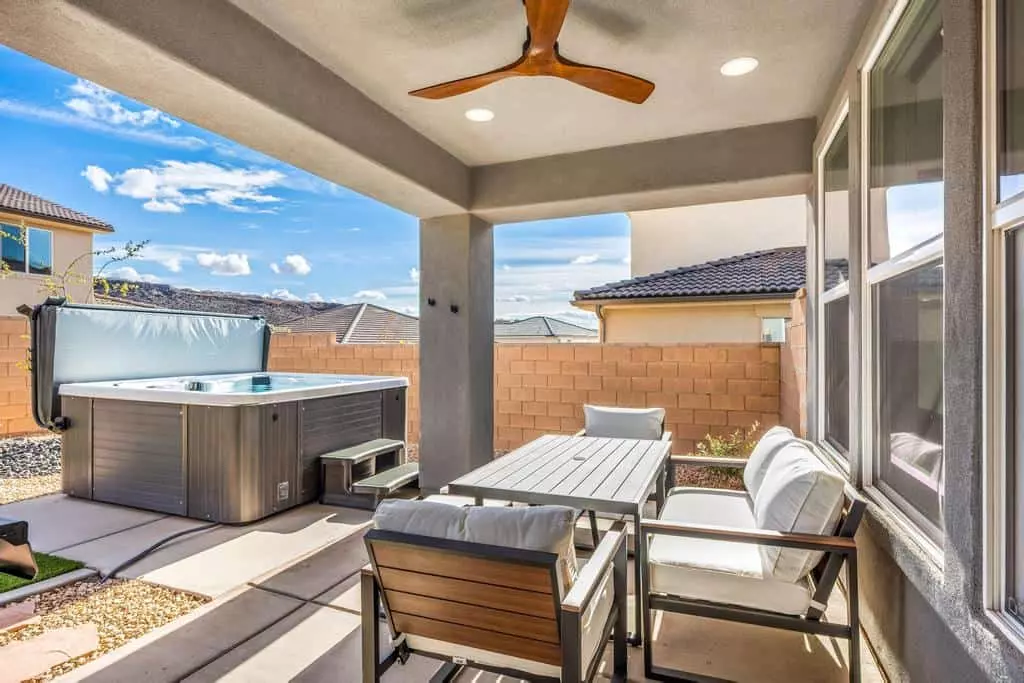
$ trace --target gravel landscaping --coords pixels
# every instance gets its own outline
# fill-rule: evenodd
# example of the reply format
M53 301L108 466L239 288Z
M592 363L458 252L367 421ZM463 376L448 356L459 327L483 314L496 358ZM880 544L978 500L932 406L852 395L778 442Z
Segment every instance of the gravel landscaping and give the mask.
M31 437L15 437L0 440L0 505L58 492L61 488L60 436L33 436Z
M61 469L61 455L60 436L49 436L16 437L0 440L0 479L24 479L59 474Z
M134 580L113 579L104 584L92 579L75 583L31 598L36 603L36 614L41 617L40 622L10 633L0 634L0 647L11 642L28 640L49 630L92 623L98 627L100 646L98 650L51 668L49 672L31 681L49 681L105 654L207 603L207 599Z

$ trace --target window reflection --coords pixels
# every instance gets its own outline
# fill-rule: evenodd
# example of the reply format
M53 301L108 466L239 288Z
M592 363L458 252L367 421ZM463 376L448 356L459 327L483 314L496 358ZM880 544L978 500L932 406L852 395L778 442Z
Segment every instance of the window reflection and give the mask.
M1024 3L1020 0L1001 0L998 6L999 58L999 87L1000 141L998 153L998 171L999 175L998 192L1000 201L1024 192Z
M943 228L942 108L942 53L941 10L936 0L911 4L880 56L870 76L870 121L869 252L870 266L882 263L941 233Z

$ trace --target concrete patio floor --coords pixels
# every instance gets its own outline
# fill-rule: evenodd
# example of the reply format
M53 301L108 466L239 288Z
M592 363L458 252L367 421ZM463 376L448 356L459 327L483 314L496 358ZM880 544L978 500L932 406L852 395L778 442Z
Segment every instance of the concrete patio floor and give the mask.
M367 560L361 537L370 522L370 513L311 504L246 527L219 527L174 541L121 574L212 597L211 603L70 673L58 680L102 682L171 681L360 681L359 570ZM656 662L741 681L847 681L845 641L672 615L657 615L654 624ZM105 572L164 537L179 530L202 526L201 522L56 496L47 497L0 507L0 512L29 519L36 549L79 559ZM385 681L426 681L439 663L414 655L405 666L397 665L385 676ZM862 649L863 681L871 683L883 680L867 646ZM643 681L641 649L630 649L630 681ZM459 681L497 681L498 677L476 671L465 671ZM846 613L838 591L828 614L838 619ZM604 661L599 679L608 679L609 661Z

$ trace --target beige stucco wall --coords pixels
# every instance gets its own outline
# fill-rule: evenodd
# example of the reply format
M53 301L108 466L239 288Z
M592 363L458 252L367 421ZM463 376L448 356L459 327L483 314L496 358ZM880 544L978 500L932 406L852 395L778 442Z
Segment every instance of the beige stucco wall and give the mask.
M14 315L18 305L39 303L47 296L43 290L47 277L22 273L10 275L0 281L0 315ZM61 229L51 225L43 225L26 220L26 225L30 227L40 227L51 230L53 237L53 256L54 274L66 270L72 261L81 255L93 251L92 232L81 230ZM89 255L79 261L74 270L84 278L72 278L76 280L83 280L72 285L69 292L72 299L77 302L87 301L91 295L91 275L93 267L93 258ZM0 215L0 222L20 226L20 220Z
M628 213L631 224L631 275L638 276L763 249L787 246L802 246L806 244L807 208L805 196L800 195L662 209Z
M790 300L718 303L665 305L639 305L628 307L604 307L602 311L603 341L607 343L757 343L761 341L761 318L788 318L790 314Z

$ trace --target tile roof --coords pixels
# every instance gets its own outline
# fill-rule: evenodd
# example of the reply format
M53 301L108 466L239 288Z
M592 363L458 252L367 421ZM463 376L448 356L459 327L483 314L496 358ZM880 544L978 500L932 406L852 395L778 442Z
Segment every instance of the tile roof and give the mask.
M634 299L741 296L746 295L773 295L794 293L806 284L806 252L804 247L785 247L759 251L643 276L575 292L574 297L576 301L619 299Z
M63 206L6 184L0 184L0 211L5 211L29 217L43 218L72 224L103 232L113 232L115 228L109 223Z
M382 307L367 303L342 306L322 313L285 322L282 326L288 328L293 332L309 333L314 332L335 332L338 342L355 343L417 343L419 338L417 318Z
M535 316L518 320L499 320L495 322L494 333L495 338L506 337L597 337L597 330L587 328L546 316Z

